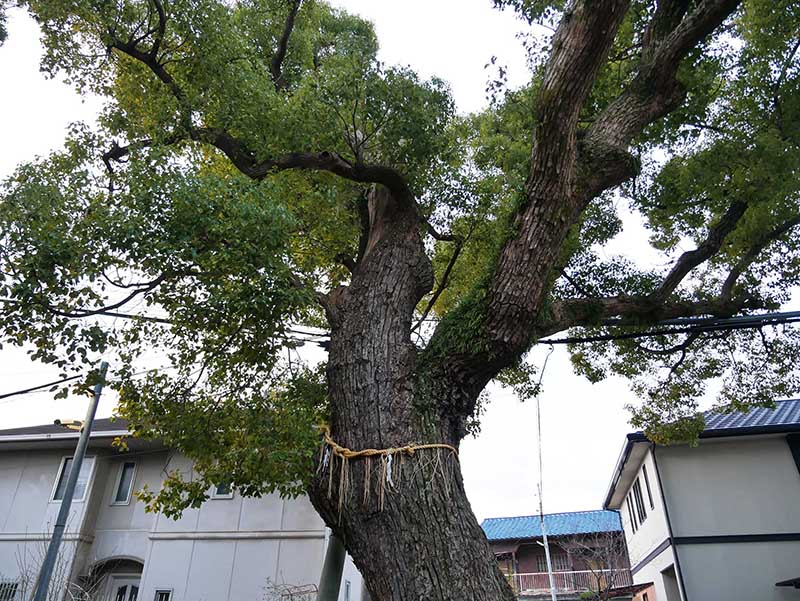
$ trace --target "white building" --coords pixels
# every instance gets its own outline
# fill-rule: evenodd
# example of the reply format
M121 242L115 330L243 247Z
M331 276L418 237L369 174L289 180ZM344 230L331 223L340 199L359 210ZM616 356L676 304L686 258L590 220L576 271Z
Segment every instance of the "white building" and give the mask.
M643 601L800 601L800 501L800 400L779 401L774 410L757 409L748 413L706 414L706 427L697 446L679 445L665 446L652 444L641 432L628 434L603 507L620 511L630 557L634 583L653 583L652 587L636 597Z
M156 443L129 438L129 452L120 452L110 444L115 437L126 434L124 421L96 420L78 483L56 573L50 599L79 597L82 590L90 590L92 599L116 601L208 601L254 601L286 599L285 592L303 587L314 593L320 576L327 539L326 527L306 498L285 500L276 495L247 499L221 485L200 508L186 510L178 521L148 512L132 493L146 485L158 490L166 473L177 469L190 474L190 460ZM52 425L0 431L0 601L24 601L30 594L59 507L70 461L79 434ZM363 581L348 557L342 580L339 601L360 601Z

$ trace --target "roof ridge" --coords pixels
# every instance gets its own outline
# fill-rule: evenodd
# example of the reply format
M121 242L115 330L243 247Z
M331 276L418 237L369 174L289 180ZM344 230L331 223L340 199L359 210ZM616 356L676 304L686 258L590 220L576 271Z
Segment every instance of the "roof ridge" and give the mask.
M601 509L591 509L589 510L583 510L547 513L543 514L545 517L550 516L573 515L591 513L617 513L613 510ZM537 518L541 515L537 513L536 514L532 514L512 516L504 516L484 518L484 521L489 520L501 520L527 518Z

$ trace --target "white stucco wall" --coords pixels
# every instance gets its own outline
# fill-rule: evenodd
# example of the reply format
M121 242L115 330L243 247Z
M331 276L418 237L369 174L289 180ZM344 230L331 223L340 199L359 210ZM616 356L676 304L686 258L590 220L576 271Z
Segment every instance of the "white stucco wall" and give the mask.
M633 581L637 584L652 582L655 588L655 599L649 598L649 601L682 601L679 599L670 599L667 595L665 588L665 584L662 572L675 563L673 549L670 545L633 575ZM709 597L707 601L712 601L713 597Z
M268 495L260 499L244 498L235 493L231 499L210 499L199 508L186 510L179 520L145 512L143 504L134 498L126 505L113 504L121 466L126 460L137 463L133 488L158 489L167 470L180 469L190 476L191 464L185 457L165 451L121 454L105 449L91 453L96 456L94 470L84 501L74 503L64 554L70 565L75 557L75 573L86 574L92 567L112 558L136 559L144 564L140 586L139 601L153 601L156 588L172 589L172 601L264 601L269 583L302 585L318 583L325 551L325 525L306 498L282 499L277 495ZM70 450L0 451L0 577L17 577L17 556L29 547L42 550L60 504L49 500L62 458ZM351 581L351 601L360 601L361 577L348 557L343 578Z
M617 508L620 514L626 538L631 566L634 567L669 537L669 533L659 485L653 460L652 453L648 450L644 456L643 463L638 467L637 474L640 480L643 498L647 515L646 520L640 524L634 534L625 499L630 491L630 486L626 491L621 506ZM652 494L654 507L651 508L644 477L642 466L646 466L649 481Z
M633 582L639 584L652 582L656 590L656 600L661 601L682 601L667 596L664 578L662 571L675 564L674 549L669 545L656 555L652 555L669 539L669 529L653 453L648 449L642 455L638 463L628 468L631 472L631 481L621 498L621 506L612 508L619 510L628 548L630 563L633 571ZM647 515L645 521L638 524L635 533L631 520L626 501L638 476ZM648 495L647 486L643 472L646 467L651 496ZM631 510L636 511L634 504ZM660 464L660 448L658 452ZM653 502L651 507L650 496ZM638 514L635 515L638 523Z
M697 447L680 446L660 447L657 451L662 480L668 493L669 508L674 537L737 534L755 534L789 532L800 532L800 476L784 437L761 438L752 436L733 439L705 440Z
M683 545L679 547L680 561L683 568L685 584L691 601L717 600L732 601L797 601L800 597L800 591L790 588L776 587L774 583L800 576L800 542L771 542L767 543L750 543Z
M693 543L681 542L681 537L756 535L800 532L800 474L783 436L749 437L704 440L698 447L679 446L659 448L657 452L661 476L665 487L674 536L678 539L678 552L689 601L715 598L730 601L781 601L799 598L796 590L775 587L775 582L800 576L800 542L735 542Z

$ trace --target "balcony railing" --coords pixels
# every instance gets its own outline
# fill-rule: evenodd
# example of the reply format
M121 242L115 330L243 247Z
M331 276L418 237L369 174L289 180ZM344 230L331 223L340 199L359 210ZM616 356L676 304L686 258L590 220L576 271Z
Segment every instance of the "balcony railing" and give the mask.
M604 590L632 585L632 576L628 569L611 570L559 571L553 573L555 585L557 592L575 592ZM517 593L542 593L550 591L550 584L548 572L540 572L538 573L520 573L509 575L512 585Z

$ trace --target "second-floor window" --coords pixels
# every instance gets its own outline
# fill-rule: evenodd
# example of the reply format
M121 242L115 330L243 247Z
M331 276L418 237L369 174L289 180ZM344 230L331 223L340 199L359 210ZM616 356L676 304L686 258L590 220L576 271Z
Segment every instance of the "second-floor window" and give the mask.
M73 501L83 501L88 487L94 464L94 457L84 457L79 474L77 479L73 496ZM58 501L63 500L70 472L73 462L73 457L65 457L62 460L55 486L53 492L52 501Z
M213 499L229 499L233 498L233 488L230 482L223 482L214 487L211 495Z
M130 501L134 482L136 466L136 462L124 462L121 466L114 497L112 505L127 505Z
M642 466L646 488L651 509L655 508L652 494L648 476L647 469L645 465Z
M643 498L640 479L637 477L632 489L633 491L636 513L640 524L646 520L647 514Z
M551 553L551 562L553 571L570 571L571 569L570 559L568 555L564 553ZM539 572L547 572L547 563L546 556L543 554L537 557L537 568Z
M626 498L626 504L628 511L629 521L631 525L632 533L636 533L638 526L635 516L633 508L632 497L632 493L629 493Z

